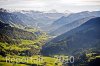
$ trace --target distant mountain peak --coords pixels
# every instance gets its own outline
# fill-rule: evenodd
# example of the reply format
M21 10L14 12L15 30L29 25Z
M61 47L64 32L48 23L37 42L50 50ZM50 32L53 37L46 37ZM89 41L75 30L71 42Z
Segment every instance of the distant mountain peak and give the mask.
M67 10L66 10L63 12L69 14L72 13L71 11Z
M3 8L0 8L0 12L7 12L7 10Z

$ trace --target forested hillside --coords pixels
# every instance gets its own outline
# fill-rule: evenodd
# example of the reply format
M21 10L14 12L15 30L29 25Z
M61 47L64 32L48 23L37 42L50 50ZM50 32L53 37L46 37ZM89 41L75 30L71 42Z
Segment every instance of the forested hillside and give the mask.
M20 55L29 55L30 56L34 54L37 55L35 54L39 54L40 47L43 45L46 39L46 34L39 31L29 32L25 30L19 29L18 28L9 26L9 24L7 24L0 22L0 49L1 49L0 53L2 56L6 56L8 54L14 55L12 54ZM39 43L40 42L42 43Z

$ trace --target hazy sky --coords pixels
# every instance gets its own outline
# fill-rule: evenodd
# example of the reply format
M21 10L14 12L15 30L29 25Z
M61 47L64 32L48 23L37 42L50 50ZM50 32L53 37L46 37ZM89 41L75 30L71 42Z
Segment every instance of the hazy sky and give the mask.
M89 11L100 10L100 0L0 0L0 7L10 9L16 9L20 10L18 9L23 10L32 10L47 11L53 9L58 10L56 11L62 12L66 10L68 10L74 12L83 11L87 11L88 10Z

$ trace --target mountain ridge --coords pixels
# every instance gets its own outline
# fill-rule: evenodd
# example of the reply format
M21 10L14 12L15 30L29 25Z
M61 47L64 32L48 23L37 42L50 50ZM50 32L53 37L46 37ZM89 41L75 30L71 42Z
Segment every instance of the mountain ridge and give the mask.
M100 17L100 11L94 11L92 12L86 11L82 12L76 13L71 13L70 15L61 17L61 18L57 20L49 26L52 27L48 30L51 31L48 33L52 33L50 32L54 31L58 29L59 31L59 28L65 26L63 25L71 23L77 20L79 20L83 18L94 16L95 17Z

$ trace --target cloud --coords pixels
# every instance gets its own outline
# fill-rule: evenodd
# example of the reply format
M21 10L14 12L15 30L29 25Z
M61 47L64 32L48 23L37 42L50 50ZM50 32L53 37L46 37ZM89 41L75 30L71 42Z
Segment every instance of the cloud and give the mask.
M25 9L29 10L27 9L40 10L40 11L43 10L41 11L46 10L55 9L59 11L69 10L74 11L90 10L99 10L100 5L100 1L98 0L0 0L0 7L11 9Z

